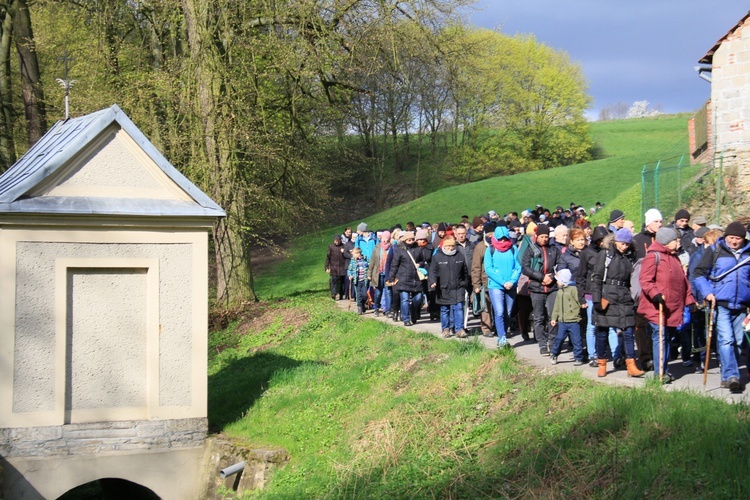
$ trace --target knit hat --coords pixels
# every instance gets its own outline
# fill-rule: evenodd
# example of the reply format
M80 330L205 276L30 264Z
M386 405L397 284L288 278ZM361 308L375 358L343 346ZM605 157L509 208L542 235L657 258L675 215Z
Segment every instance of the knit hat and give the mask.
M645 225L647 226L651 224L652 222L664 220L659 210L652 208L645 212Z
M414 239L415 236L413 231L404 231L400 236L399 241L404 241L408 239Z
M706 227L702 227L695 231L695 236L698 238L704 238L705 235L710 229Z
M625 228L620 228L615 234L615 242L627 243L628 244L632 243L633 235L629 230Z
M495 222L491 221L488 222L483 225L483 230L485 234L486 235L493 234L497 225Z
M443 238L442 244L443 246L447 245L451 245L455 246L456 245L456 241L454 237L449 236L444 239Z
M700 225L706 225L707 223L707 221L705 217L703 216L697 215L699 216L695 216L692 220L693 224Z
M333 238L335 242L336 240L341 241L341 235L339 234L335 234Z
M681 209L676 212L674 220L684 219L688 219L688 221L691 217L689 212L685 209Z
M419 240L421 239L425 240L429 238L429 234L427 230L425 229L418 229L416 232L415 239Z
M620 210L615 209L611 211L609 219L609 223L613 223L623 218L624 218L624 213Z
M729 224L726 228L724 232L724 236L736 236L744 238L746 237L746 230L744 226L738 221L734 221Z
M445 222L440 222L437 230L438 232L442 231L444 232L446 231L448 226L447 225Z
M390 231L386 230L382 232L380 236L381 241L390 241L391 237L391 235Z
M366 223L362 222L364 223L360 223L357 227L357 231L360 232L364 232L368 231L368 227Z
M536 232L537 236L541 235L545 235L549 236L550 230L549 231L549 226L545 224L541 224L537 226Z
M555 275L555 279L563 286L568 286L570 282L571 278L571 273L569 269L560 269Z
M477 216L472 219L472 227L476 228L484 223L481 217Z
M671 242L678 239L678 233L674 229L667 227L662 227L656 232L655 240L659 243L666 246Z

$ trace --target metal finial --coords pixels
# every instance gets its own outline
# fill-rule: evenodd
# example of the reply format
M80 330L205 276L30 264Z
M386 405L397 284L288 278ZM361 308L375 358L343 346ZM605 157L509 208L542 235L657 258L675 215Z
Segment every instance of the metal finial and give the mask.
M62 86L65 91L65 95L64 99L65 105L65 119L67 120L69 117L69 97L70 91L76 81L69 79L69 62L74 60L76 58L70 57L67 48L64 52L63 56L57 58L64 62L64 78L57 78L56 81Z

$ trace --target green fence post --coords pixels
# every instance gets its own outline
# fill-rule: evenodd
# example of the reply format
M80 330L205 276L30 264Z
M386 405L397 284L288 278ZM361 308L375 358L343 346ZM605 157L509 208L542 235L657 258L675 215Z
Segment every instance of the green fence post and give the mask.
M646 210L645 206L646 200L645 201L646 193L646 181L645 174L647 166L647 164L644 164L642 170L642 183L641 210L641 214L644 214Z
M655 191L654 208L659 209L659 171L661 160L659 160L655 168L654 173L654 186Z

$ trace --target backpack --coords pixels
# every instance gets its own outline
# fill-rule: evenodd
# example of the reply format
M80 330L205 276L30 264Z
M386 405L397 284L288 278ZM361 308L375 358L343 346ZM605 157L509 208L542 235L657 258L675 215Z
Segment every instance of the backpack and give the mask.
M642 294L642 289L639 280L640 273L643 261L645 257L639 259L634 263L633 268L631 275L631 281L630 292L634 302L638 303L640 295ZM660 254L657 252L653 252L655 255L655 268L659 269L658 268L660 260Z

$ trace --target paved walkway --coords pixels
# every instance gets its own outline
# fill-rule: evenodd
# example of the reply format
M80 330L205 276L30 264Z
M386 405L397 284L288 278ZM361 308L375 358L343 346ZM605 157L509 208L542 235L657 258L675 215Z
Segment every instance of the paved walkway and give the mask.
M558 359L558 364L552 365L549 357L540 355L538 345L534 340L524 341L518 333L508 339L518 358L526 363L539 367L542 373L560 373L566 371L579 371L585 378L617 385L639 386L644 384L646 378L628 378L625 369L615 370L612 362L607 364L608 372L606 377L600 378L596 376L597 369L586 365L574 367L572 351L562 352ZM750 386L741 394L731 394L728 389L720 389L720 376L718 364L715 358L712 358L708 373L707 384L703 386L703 374L694 373L694 367L683 367L680 360L669 362L669 371L676 377L675 381L664 386L666 390L690 390L721 399L731 403L741 401L750 403ZM432 322L424 319L424 314L423 319L413 326L405 328L410 330L429 333L442 338L440 321ZM497 338L488 338L478 334L472 334L466 339L451 338L450 340L462 342L477 340L491 350L497 348ZM371 310L363 316L367 319L379 320L393 325L404 326L401 322L396 323L383 316L375 317ZM343 300L336 303L340 308L351 311L356 315L356 305ZM470 314L468 324L469 331L479 331L479 321ZM743 385L749 382L745 373L743 373Z

